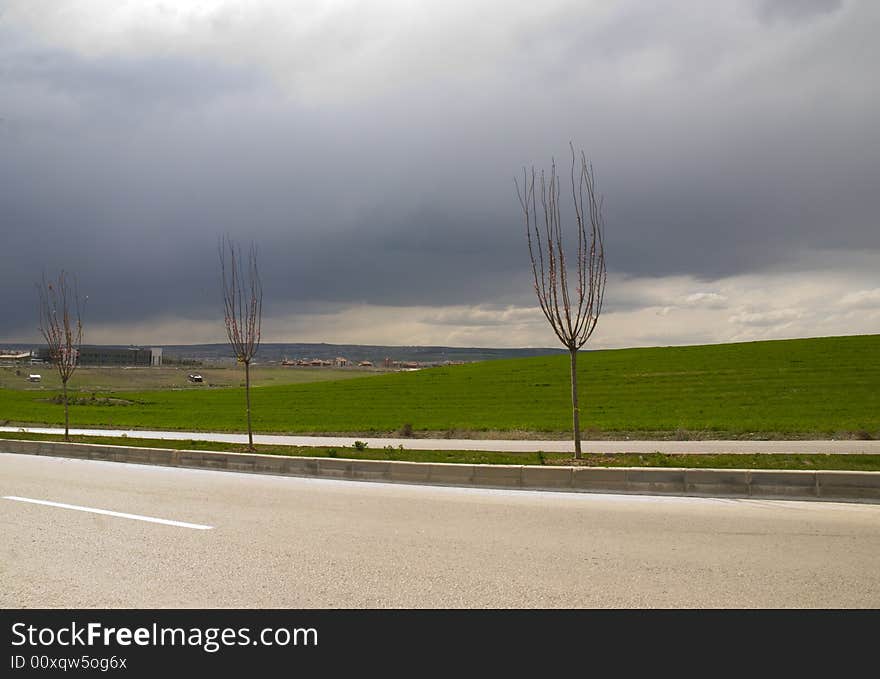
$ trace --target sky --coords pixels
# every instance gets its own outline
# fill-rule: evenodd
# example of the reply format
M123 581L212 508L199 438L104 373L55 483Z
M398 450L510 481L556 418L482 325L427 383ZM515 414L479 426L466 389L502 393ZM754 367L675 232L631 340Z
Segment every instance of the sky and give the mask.
M264 293L263 341L508 347L555 346L558 341L537 307L515 178L528 168L569 163L569 143L589 157L604 204L608 280L605 307L588 346L596 348L688 344L880 332L880 84L875 65L880 62L880 3L865 0L485 1L111 0L3 0L0 14L0 342L38 342L36 282L63 269L75 276L83 298L84 342L149 345L225 341L217 243L222 234L257 248ZM563 191L563 220L571 226L573 213Z

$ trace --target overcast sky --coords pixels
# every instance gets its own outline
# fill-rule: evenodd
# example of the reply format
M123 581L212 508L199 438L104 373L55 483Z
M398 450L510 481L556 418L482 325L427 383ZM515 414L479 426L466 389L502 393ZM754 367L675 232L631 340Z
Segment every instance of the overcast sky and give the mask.
M64 268L76 275L86 302L85 342L146 344L224 342L217 247L220 234L257 244L264 287L264 341L553 347L556 338L537 309L514 178L523 168L567 159L569 140L591 158L605 203L608 270L607 305L591 345L611 347L880 332L880 78L879 3L869 0L485 1L365 1L214 0L134 1L4 0L0 6L0 342L38 341L35 282Z

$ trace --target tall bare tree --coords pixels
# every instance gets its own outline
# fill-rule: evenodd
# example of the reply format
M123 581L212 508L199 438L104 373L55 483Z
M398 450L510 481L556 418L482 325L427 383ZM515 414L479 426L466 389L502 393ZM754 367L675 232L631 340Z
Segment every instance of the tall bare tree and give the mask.
M259 347L261 336L262 288L258 270L256 246L252 243L248 253L247 268L243 267L240 247L227 236L222 238L218 245L227 336L236 359L245 366L246 406L248 433L248 449L254 451L252 428L250 394L250 365Z
M551 164L549 182L542 169L537 182L534 166L529 174L524 167L522 187L515 179L517 192L524 216L535 291L542 311L560 341L570 351L571 371L571 395L573 414L573 432L576 458L581 459L580 415L577 384L577 355L594 331L603 307L606 278L604 238L603 198L596 190L593 168L582 150L579 158L570 144L572 158L571 167L571 190L578 241L575 289L571 292L566 262L560 202L560 179L557 174L555 160Z
M39 330L48 346L49 359L58 371L62 383L65 421L65 441L69 441L69 422L68 381L77 368L82 337L81 306L75 279L72 284L68 281L67 273L62 270L56 280L47 281L44 273L41 283L37 284L39 295Z

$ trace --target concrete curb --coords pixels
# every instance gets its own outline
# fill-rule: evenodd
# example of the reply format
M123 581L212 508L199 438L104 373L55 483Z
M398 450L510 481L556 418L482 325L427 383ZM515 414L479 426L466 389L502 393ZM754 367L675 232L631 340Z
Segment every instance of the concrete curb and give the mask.
M293 476L426 484L451 486L580 492L602 492L691 496L783 498L791 499L880 501L880 472L651 468L620 468L424 463L303 457L130 447L107 445L0 439L0 452L164 466Z

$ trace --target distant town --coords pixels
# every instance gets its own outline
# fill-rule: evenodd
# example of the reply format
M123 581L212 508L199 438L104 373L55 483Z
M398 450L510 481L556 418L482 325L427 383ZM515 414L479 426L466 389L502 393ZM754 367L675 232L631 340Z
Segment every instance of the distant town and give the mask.
M431 367L455 365L487 360L559 354L562 350L546 348L509 349L497 348L435 347L401 346L267 343L260 347L255 364L278 365L294 368L353 368L381 370L416 370ZM208 344L204 345L175 345L153 346L84 345L79 349L78 364L85 366L123 366L138 367L185 366L196 367L234 363L228 344ZM0 344L0 366L40 365L49 363L48 348L44 345L22 343L18 345Z
M286 358L281 361L281 366L300 367L324 367L345 368L349 367L368 368L376 368L374 362L367 360L363 360L355 362L343 357L336 357L332 360L318 358L312 359L305 358L292 360ZM468 361L453 360L426 362L395 360L389 357L385 357L379 367L388 370L416 370L427 367L435 367L453 365L462 365Z

